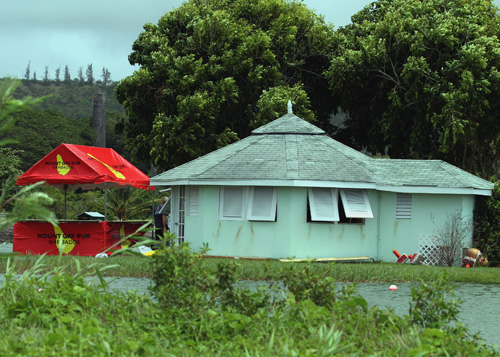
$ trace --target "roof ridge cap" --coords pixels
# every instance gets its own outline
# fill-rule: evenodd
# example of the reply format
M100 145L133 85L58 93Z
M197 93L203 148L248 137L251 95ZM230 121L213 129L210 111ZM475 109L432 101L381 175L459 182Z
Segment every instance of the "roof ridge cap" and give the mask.
M370 172L369 176L371 181L374 182L378 182L377 179L377 174L369 165L365 165L370 161L374 159L363 153L354 149L347 145L339 141L334 139L327 135L324 135L331 140L326 140L325 143L327 145L338 152L338 153L342 155L346 158L351 160L361 167L362 168ZM331 141L338 143L347 148L351 150L352 150L358 154L363 155L366 157L367 162L361 160L355 157L351 157L340 151L339 151L332 146L330 144ZM371 176L375 174L375 177Z
M443 160L436 160L443 170L444 170L454 177L460 183L465 186L470 186L470 184L461 179L457 173L461 173L464 172L474 177L475 178L481 178L469 172L462 169ZM461 170L459 171L456 170Z

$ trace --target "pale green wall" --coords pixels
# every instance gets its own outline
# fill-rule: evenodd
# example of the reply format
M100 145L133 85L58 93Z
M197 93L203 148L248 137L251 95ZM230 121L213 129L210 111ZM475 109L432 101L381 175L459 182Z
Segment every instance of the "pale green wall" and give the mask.
M375 218L365 220L365 224L307 223L307 188L280 187L278 191L277 222L221 221L217 220L218 204L218 186L199 186L199 216L186 216L185 238L195 249L201 247L203 242L208 243L210 250L208 255L250 257L283 258L293 257L301 258L370 256L375 259L379 258L385 261L396 261L391 250L396 249L401 253L412 254L417 250L418 234L431 234L435 226L429 217L432 212L436 222L440 222L457 209L472 215L474 196L413 194L413 217L409 220L395 219L396 201L396 193L369 191L368 195Z
M418 243L419 235L431 234L435 232L436 228L442 226L451 214L461 210L463 217L471 218L474 206L474 196L468 195L450 195L412 194L412 219L395 219L396 203L396 193L382 192L380 202L380 232L381 236L380 253L380 259L386 261L392 261L395 257L391 250L395 249L400 253L412 254L418 251ZM469 248L473 237L470 237L468 244Z

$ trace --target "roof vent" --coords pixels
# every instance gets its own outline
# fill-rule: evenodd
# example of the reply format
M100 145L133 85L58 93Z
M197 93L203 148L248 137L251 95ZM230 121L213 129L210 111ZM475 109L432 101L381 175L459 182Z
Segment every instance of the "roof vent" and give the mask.
M290 99L288 102L288 114L293 114L292 107L292 103Z

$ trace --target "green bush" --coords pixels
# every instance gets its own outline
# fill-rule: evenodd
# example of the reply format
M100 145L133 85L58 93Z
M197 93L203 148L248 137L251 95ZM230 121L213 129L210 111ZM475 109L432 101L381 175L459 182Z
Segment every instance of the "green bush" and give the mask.
M495 185L491 197L481 200L474 214L475 220L474 243L474 247L479 249L482 253L487 255L491 267L500 265L500 181L495 183Z
M236 272L239 263L228 261L222 262L212 269L201 263L206 247L197 252L190 249L188 245L167 247L164 241L152 260L154 276L153 299L133 293L110 292L101 272L112 267L99 268L100 260L81 269L78 260L74 260L77 269L73 275L66 274L66 268L55 268L45 273L42 258L28 271L21 275L14 275L15 269L9 263L4 283L0 287L0 330L0 356L88 355L97 356L120 355L176 355L261 356L281 355L288 356L374 355L395 356L452 355L457 356L492 355L496 352L468 334L464 327L446 327L455 316L455 311L442 303L442 293L450 291L440 282L436 282L432 295L427 287L414 295L415 304L408 318L396 316L392 311L369 307L366 301L356 295L355 288L351 285L336 294L330 280L325 281L321 273L306 265L301 270L282 270L283 281L269 284L271 288L251 290L239 286ZM87 283L86 277L98 275L98 284ZM436 314L445 318L434 319ZM309 292L300 293L302 287Z

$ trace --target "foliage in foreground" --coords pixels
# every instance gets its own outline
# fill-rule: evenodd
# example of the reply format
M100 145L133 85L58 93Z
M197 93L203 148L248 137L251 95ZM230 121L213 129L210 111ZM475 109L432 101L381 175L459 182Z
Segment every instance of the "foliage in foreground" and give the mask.
M5 215L5 217L0 218L0 231L17 221L33 217L55 224L56 219L53 213L46 207L54 202L49 196L43 193L33 191L39 184L28 186L23 188L13 196L11 196L14 179L12 175L16 173L18 168L16 166L13 171L7 172L1 168L9 164L9 160L15 152L6 147L7 151L3 150L2 154L8 153L8 156L0 156L0 177L3 176L0 186L0 213L5 213L6 207L12 204L15 209ZM21 100L14 99L12 94L19 84L18 80L4 80L0 82L0 148L9 145L17 143L15 139L4 137L11 130L15 123L15 121L12 115L20 110L30 105L40 101L39 99L25 98Z
M87 284L84 278L95 270L100 278L101 270L94 263L82 269L75 258L77 274L69 276L61 267L40 276L43 263L42 257L34 267L20 276L13 275L13 267L9 266L0 294L3 303L0 307L0 355L119 355L279 355L310 355L323 356L339 354L428 355L472 355L481 353L491 355L496 353L467 334L465 327L450 323L456 319L456 301L451 300L452 310L441 303L447 286L442 280L414 294L410 317L399 317L390 311L369 307L364 299L357 297L352 286L336 294L332 281L316 273L306 265L282 270L283 282L267 288L251 290L237 287L236 263L228 261L219 264L216 269L205 269L201 263L200 252L194 252L186 245L165 250L152 260L156 285L152 290L153 299L133 293L109 292L105 280L98 284ZM430 320L429 313L440 318Z

